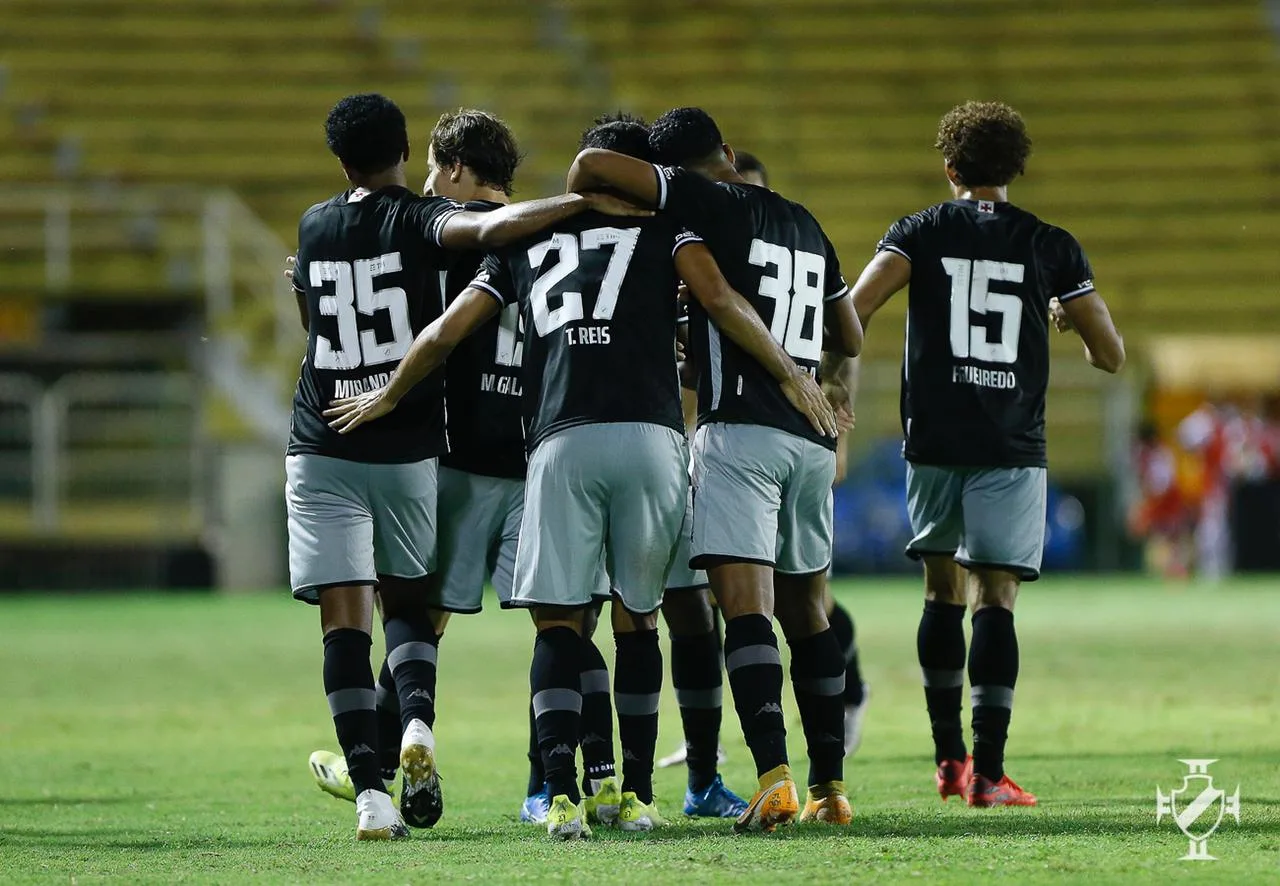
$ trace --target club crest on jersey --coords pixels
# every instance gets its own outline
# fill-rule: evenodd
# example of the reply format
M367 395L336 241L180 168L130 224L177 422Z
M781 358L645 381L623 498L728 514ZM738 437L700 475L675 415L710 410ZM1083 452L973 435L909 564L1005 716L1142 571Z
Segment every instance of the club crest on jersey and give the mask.
M982 213L994 213L995 209L995 203L987 200L978 200L978 211Z

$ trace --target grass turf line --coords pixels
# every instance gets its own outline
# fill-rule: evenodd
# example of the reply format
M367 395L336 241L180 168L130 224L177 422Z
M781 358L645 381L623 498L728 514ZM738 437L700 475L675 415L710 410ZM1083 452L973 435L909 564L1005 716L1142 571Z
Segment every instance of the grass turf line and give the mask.
M1175 589L1144 580L1050 578L1026 589L1017 614L1023 661L1008 753L1010 774L1042 798L1038 810L970 810L933 793L931 748L914 652L919 583L871 579L840 583L839 595L855 616L864 667L873 689L863 749L846 769L856 820L843 835L818 826L797 827L774 837L731 837L727 822L685 821L679 814L684 770L658 771L657 800L674 825L649 836L602 832L588 845L557 845L515 819L525 782L527 673L533 634L526 616L496 611L455 619L441 645L438 737L447 813L438 828L397 846L355 844L353 808L314 789L305 762L311 749L336 747L320 681L321 650L316 610L293 603L287 595L0 598L0 700L0 882L78 882L590 882L616 877L641 882L732 882L763 874L777 883L820 880L941 883L1154 882L1280 882L1280 650L1280 598L1274 580ZM1181 785L1181 757L1220 757L1211 770L1219 787L1241 786L1242 824L1227 820L1208 844L1218 863L1180 863L1187 842L1170 821L1154 824L1155 789ZM753 772L731 708L725 710L726 782L749 795ZM659 754L678 741L680 720L666 680ZM803 743L791 698L786 704L793 763L804 772Z

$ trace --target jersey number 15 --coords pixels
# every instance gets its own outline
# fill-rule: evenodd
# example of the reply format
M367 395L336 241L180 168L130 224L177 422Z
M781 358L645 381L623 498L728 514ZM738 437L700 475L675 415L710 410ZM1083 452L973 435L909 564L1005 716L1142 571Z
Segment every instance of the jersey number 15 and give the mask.
M1025 266L1021 264L947 257L942 259L942 264L951 281L950 312L950 339L953 357L1000 364L1011 364L1017 361L1023 307L1021 299L1016 295L989 291L989 283L996 282L1023 283ZM970 312L984 315L994 313L1001 316L998 340L989 342L985 326L972 326Z

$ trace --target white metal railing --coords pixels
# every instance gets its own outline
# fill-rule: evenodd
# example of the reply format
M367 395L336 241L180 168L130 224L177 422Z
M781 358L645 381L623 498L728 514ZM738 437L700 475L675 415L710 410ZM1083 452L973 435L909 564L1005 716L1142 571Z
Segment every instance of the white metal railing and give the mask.
M210 344L210 378L239 408L244 419L263 439L281 440L287 428L288 404L283 381L278 374L278 353L298 350L296 310L281 272L288 248L271 229L229 189L211 191L183 186L166 187L27 185L0 186L0 219L8 262L26 257L32 267L43 266L43 287L53 292L69 289L86 270L93 271L89 247L116 252L144 249L156 255L156 274L178 266L195 253L194 284L203 290Z
M67 511L76 507L117 504L144 511L149 505L171 505L190 516L196 528L207 518L209 481L206 472L209 450L203 432L197 383L190 375L173 373L92 373L68 375L44 387L24 375L0 374L0 414L26 412L26 435L5 434L0 450L14 464L28 465L27 481L8 471L1 496L6 504L29 513L31 529L42 534L62 530Z

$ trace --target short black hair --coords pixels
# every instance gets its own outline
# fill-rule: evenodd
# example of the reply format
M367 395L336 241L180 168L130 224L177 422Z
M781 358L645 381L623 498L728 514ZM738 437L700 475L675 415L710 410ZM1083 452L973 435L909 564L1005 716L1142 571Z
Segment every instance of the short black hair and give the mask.
M353 94L340 100L330 111L325 124L327 145L344 166L363 174L374 174L393 167L407 154L409 145L405 116L394 102L381 94Z
M459 163L470 169L480 183L500 189L508 196L512 194L515 171L522 159L515 137L506 123L496 116L484 111L466 108L442 114L431 133L431 149L437 165L446 166Z
M596 148L614 151L648 162L652 162L653 157L649 142L649 129L642 117L619 111L612 114L601 115L593 121L593 126L581 134L580 149Z
M767 187L768 182L768 175L765 165L754 155L745 151L735 151L735 169L740 173L755 172L759 174Z
M701 108L686 107L673 109L661 115L650 127L649 143L654 153L656 162L666 165L682 166L700 163L712 157L721 150L724 142L719 129L713 118Z
M954 169L961 184L970 187L999 187L1007 185L1024 172L1026 161L1031 152L1032 143L1022 119L1016 110L1004 103L970 101L956 107L943 116L940 122L935 146Z

